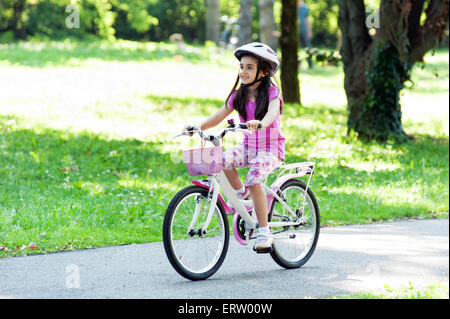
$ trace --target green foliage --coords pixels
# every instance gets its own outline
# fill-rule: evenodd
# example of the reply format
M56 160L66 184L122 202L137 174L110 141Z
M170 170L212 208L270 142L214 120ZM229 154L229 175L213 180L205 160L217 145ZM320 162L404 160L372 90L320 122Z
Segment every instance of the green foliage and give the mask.
M102 38L109 39L114 39L117 30L120 36L146 33L153 26L158 25L158 20L149 13L148 6L156 4L156 0L77 0L73 1L69 0L27 0L21 15L21 21L18 21L23 24L27 35L36 36L43 36L55 39L60 39L66 37L71 37L82 38L91 35ZM7 31L13 29L13 1L9 0L2 0L0 14L0 31ZM66 24L66 20L72 12L67 10L69 5L73 5L79 13L79 27L69 28Z
M124 1L120 0L111 0L112 6L112 10L115 14L115 20L113 26L117 37L122 38L135 39L144 37L144 34L159 24L159 19L149 13L148 6L156 3L156 0L130 0Z
M220 0L220 14L222 15L226 15L230 17L237 17L239 16L240 4L240 0Z
M13 12L12 6L13 2L13 0L1 0L0 3L0 32L7 30L10 28L10 22L12 18Z
M71 1L52 1L44 0L32 4L28 4L26 11L28 19L26 26L29 35L43 35L55 38L63 38L67 33L65 26L65 8ZM79 35L77 28L75 32Z
M111 11L111 5L108 1L98 0L78 0L79 2L81 24L88 33L92 34L97 35L102 38L111 39L114 37L114 30L112 27L114 20L114 15Z
M305 2L308 6L310 13L312 27L313 37L312 41L315 46L335 47L337 42L337 36L339 31L338 24L338 13L339 11L338 0L323 0L319 1L313 0L305 0Z
M12 30L8 31L5 32L1 33L0 34L0 43L4 42L6 43L15 41L14 40L14 34Z
M206 9L204 0L167 0L163 1L158 1L151 3L148 7L150 14L158 19L158 25L148 31L148 37L154 41L165 41L174 33L178 33L182 34L185 40L189 42L196 40L204 41L205 37L205 17Z

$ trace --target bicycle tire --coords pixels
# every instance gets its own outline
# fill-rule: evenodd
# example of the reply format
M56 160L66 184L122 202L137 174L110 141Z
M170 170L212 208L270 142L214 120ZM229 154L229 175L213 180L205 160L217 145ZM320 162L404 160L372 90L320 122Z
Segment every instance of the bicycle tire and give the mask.
M198 234L190 235L186 234L183 239L177 239L174 233L174 219L178 214L183 214L182 204L185 200L189 206L190 202L188 198L194 195L194 201L198 200L203 202L207 202L209 190L199 186L189 186L178 192L171 201L166 211L163 224L163 242L166 255L174 269L182 276L190 280L203 280L213 275L221 266L226 256L229 244L229 226L225 211L221 203L217 201L214 217L218 218L211 221L210 226L218 222L219 236L223 243L219 245L213 255L213 261L203 268L197 269L193 266L188 266L186 260L192 257L190 254L198 254L192 259L194 263L198 262L204 258L199 251L199 247L197 246L195 251L191 251L190 245L196 245L202 245L206 249L211 242L215 243L211 240L216 238ZM185 241L188 242L188 249L186 259L180 255L181 249L176 248ZM193 211L188 208L186 209L186 224L192 219ZM204 221L200 211L199 216L199 226ZM207 235L215 235L208 231ZM182 230L186 226L180 226ZM196 194L201 197L195 197ZM206 252L206 258L209 256Z
M296 245L299 241L298 238L303 237L300 229L293 227L285 227L277 233L275 229L272 230L274 234L274 243L272 251L270 253L271 256L277 264L287 269L292 269L301 267L309 260L314 252L318 241L320 230L320 216L319 209L316 198L310 188L308 188L306 198L308 203L309 211L311 215L310 218L314 225L312 225L308 240L308 246L303 249L297 249L302 252L297 256L290 258L287 257L288 253L281 253L281 243L287 242L288 250L297 251ZM306 184L300 180L290 179L283 184L280 188L280 190L285 196L288 189L293 188L303 191L302 192L303 197L306 189ZM274 219L274 210L278 202L275 198L270 209L268 220L271 221ZM281 234L279 239L277 238L278 234ZM291 230L291 234L289 234L289 230Z

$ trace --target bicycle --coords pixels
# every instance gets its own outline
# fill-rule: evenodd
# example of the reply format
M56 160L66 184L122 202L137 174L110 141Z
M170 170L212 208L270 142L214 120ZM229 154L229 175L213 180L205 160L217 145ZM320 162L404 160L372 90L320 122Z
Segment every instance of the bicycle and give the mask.
M215 147L190 150L183 152L190 176L209 175L207 180L193 180L191 185L179 191L170 202L165 214L163 225L163 240L165 252L173 268L182 276L191 280L202 280L211 276L221 267L228 250L230 234L227 215L234 214L232 229L234 237L240 244L245 245L254 238L253 233L259 227L252 211L252 200L239 200L223 171L222 155L223 147L219 143L228 132L251 133L245 124L236 125L229 119L229 126L218 136L208 135L195 126L187 134L198 133L202 140L212 142ZM268 223L274 237L274 243L267 251L278 265L287 269L300 268L310 259L318 242L320 227L320 216L317 201L309 186L315 167L315 162L301 162L289 164L283 164L270 174L279 173L269 188L263 181L262 186L267 196L269 210ZM306 183L296 178L309 175ZM200 161L192 162L192 156L197 156ZM220 189L228 200L232 207L225 201Z

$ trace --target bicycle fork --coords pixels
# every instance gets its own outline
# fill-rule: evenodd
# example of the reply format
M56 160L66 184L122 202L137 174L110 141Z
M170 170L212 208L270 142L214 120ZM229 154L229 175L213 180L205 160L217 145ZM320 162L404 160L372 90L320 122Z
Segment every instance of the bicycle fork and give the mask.
M202 201L197 198L195 201L196 204L194 214L191 221L189 228L186 235L193 235L197 234L201 236L206 234L217 204L219 193L219 185L215 178L209 177L209 186L210 184L209 192L205 201L210 204L206 220L202 227L195 231L194 230L194 226L198 220L199 214L202 209Z

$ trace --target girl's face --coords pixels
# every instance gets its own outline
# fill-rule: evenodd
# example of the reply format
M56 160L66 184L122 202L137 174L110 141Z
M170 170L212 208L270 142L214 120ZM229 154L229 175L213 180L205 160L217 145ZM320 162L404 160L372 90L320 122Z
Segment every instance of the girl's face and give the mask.
M248 84L252 83L255 79L256 73L257 71L258 59L252 56L247 55L243 55L240 61L240 63L239 76L242 83L244 84ZM260 71L260 73L258 77L259 78L264 75L262 71Z

